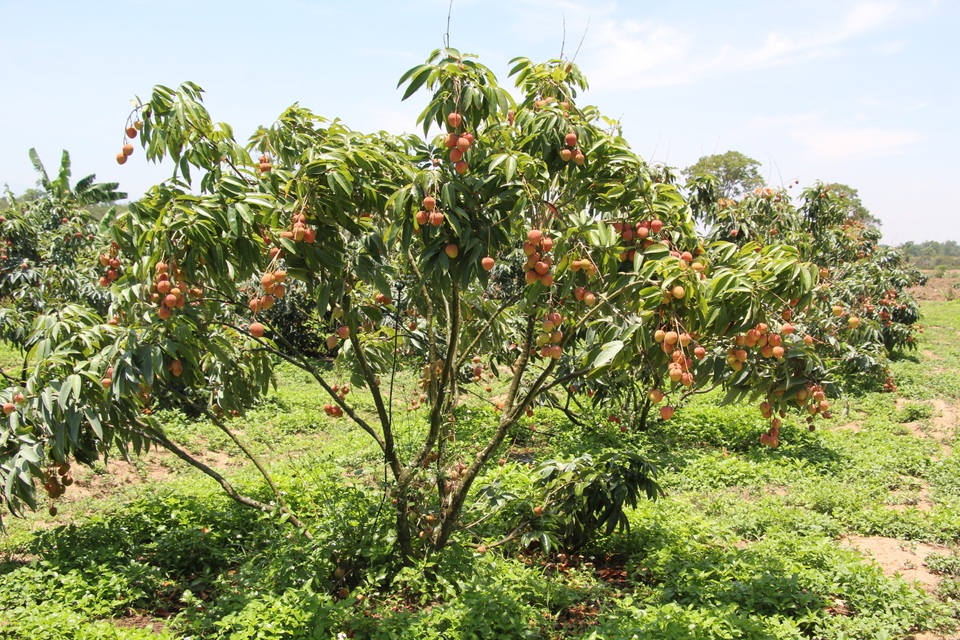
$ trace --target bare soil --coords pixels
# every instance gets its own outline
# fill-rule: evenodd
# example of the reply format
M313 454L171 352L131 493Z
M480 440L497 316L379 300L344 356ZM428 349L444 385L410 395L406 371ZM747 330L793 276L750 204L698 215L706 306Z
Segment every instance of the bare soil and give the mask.
M878 536L845 536L839 541L842 546L858 550L865 555L873 558L881 567L885 575L892 576L898 574L908 581L917 582L926 591L934 593L939 583L940 577L926 568L925 558L932 553L949 553L949 548L942 545L902 540Z
M952 300L960 297L960 274L956 271L947 272L944 277L935 277L932 272L927 272L928 278L926 285L922 286L911 287L908 291L916 299L920 301L933 300Z
M159 633L163 628L165 624L161 621L156 621L148 616L135 613L131 613L131 615L122 618L118 618L111 620L112 625L122 628L131 628L147 629L153 633Z
M844 430L849 431L852 433L859 433L862 429L862 425L857 422L852 422L833 428L836 430Z

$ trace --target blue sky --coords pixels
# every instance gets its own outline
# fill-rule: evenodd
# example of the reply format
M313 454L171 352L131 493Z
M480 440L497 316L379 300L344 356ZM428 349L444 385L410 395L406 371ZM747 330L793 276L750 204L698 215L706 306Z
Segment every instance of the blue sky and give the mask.
M883 221L884 242L960 239L960 205L953 189L960 171L960 71L960 4L952 0L703 1L454 0L450 45L478 55L505 83L511 57L552 58L563 52L571 57L584 36L576 60L590 79L591 90L579 101L598 105L609 116L622 119L627 140L647 160L685 168L703 155L736 149L758 160L770 185L840 181L858 189L865 205ZM62 148L72 153L75 179L94 172L100 181L117 181L133 198L170 173L168 167L147 165L139 152L122 168L114 162L133 95L147 96L154 84L174 85L189 79L203 86L213 118L231 123L241 140L295 102L361 130L413 131L423 100L400 101L396 79L442 44L449 0L343 2L299 0L209 2L174 0L0 2L5 54L0 60L0 180L17 193L36 183L26 151L35 146L49 169L56 168Z

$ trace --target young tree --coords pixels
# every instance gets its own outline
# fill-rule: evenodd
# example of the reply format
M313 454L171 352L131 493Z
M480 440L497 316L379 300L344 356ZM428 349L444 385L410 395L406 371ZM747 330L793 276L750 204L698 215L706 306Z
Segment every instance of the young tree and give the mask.
M12 399L2 465L8 504L31 500L32 478L72 456L84 462L115 447L160 445L186 456L143 411L160 391L189 400L204 395L203 411L230 433L219 417L247 409L267 388L273 363L282 359L312 374L325 394L327 414L347 418L379 447L388 475L399 551L405 560L447 546L461 527L460 515L475 479L537 402L602 381L618 387L605 398L654 391L664 420L687 394L723 384L733 397L765 398L761 409L772 422L762 441L777 446L779 425L775 412L793 406L820 410L824 372L813 343L788 327L787 318L817 304L818 271L791 246L705 242L696 233L690 205L678 188L631 151L616 123L576 100L588 84L578 68L566 59L539 64L518 57L511 72L523 97L517 104L486 67L453 49L443 49L401 77L406 98L425 88L432 96L419 119L427 138L358 133L294 105L254 135L248 149L237 143L229 126L212 122L195 84L159 88L131 114L127 134L138 137L148 160L172 159L175 174L105 226L105 256L114 252L125 268L110 285L112 326L89 309L76 309L64 320L37 322L27 338L33 368L5 392ZM371 397L374 411L364 412L351 402L350 385L337 384L317 361L288 345L267 314L295 280L330 330L327 346ZM401 340L417 353L422 376L422 429L398 437L390 375ZM489 373L507 377L507 391L487 401L495 410L490 426L474 443L455 446L459 392Z

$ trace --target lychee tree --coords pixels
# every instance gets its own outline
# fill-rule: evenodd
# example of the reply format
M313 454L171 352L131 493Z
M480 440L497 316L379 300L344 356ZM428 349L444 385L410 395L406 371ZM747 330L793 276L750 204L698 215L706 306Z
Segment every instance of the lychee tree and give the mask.
M87 176L70 185L71 163L69 153L63 152L59 169L55 178L51 179L35 150L31 149L29 155L38 175L38 189L30 199L19 200L12 193L8 195L9 207L0 213L0 297L6 302L0 310L0 330L4 339L19 348L35 314L68 302L80 301L105 312L109 302L98 282L101 277L106 281L108 273L114 278L119 275L119 264L115 270L107 264L97 265L93 260L99 223L91 210L97 206L111 203L127 195L117 191L117 183L97 183L93 175Z
M856 192L847 187L817 183L803 191L795 202L788 189L758 188L738 201L716 196L715 184L709 179L695 179L688 185L696 217L709 226L708 236L741 244L785 243L797 247L802 258L817 265L821 282L816 305L811 306L797 325L810 333L823 346L820 350L831 366L862 381L866 373L870 379L885 380L887 388L893 388L886 361L893 351L914 348L920 315L918 303L909 295L908 288L922 281L922 274L908 263L900 251L880 244L880 231L859 202L850 203Z
M523 100L516 102L485 66L453 49L442 49L400 78L406 97L425 89L431 97L419 119L426 137L360 133L294 105L242 147L228 125L212 122L195 84L158 88L131 113L126 132L152 161L172 160L175 174L112 220L102 241L108 258L115 253L125 268L109 286L111 306L104 316L79 305L32 329L33 368L24 383L3 392L23 396L8 415L2 453L5 499L12 507L32 499L32 479L74 458L89 462L109 449L160 445L187 457L149 413L157 393L174 394L235 436L222 418L248 409L266 391L274 363L287 361L315 377L328 415L349 420L379 448L389 478L399 551L405 559L446 546L461 529L460 516L473 483L536 404L595 389L597 402L662 401L661 419L668 419L685 395L716 386L728 387L730 398L761 397L772 426L764 441L775 446L780 426L773 412L791 405L811 406L823 374L815 345L787 327L789 313L814 305L819 271L790 246L709 242L697 236L690 204L674 183L635 154L620 134L619 124L576 102L588 83L577 67L564 59L540 64L518 57L512 71ZM271 321L271 312L294 282L329 332L325 347L352 376L350 385L338 384L316 360L295 348ZM455 446L458 393L471 385L478 393L492 374L508 381L504 393L487 399L495 417L474 443ZM391 375L404 348L421 372L421 390L412 406L422 415L418 441L398 440ZM195 461L193 465L214 476L234 498L261 509L276 509L305 529L281 500L275 508L241 495L213 470ZM348 393L358 385L369 393L374 410L361 411Z

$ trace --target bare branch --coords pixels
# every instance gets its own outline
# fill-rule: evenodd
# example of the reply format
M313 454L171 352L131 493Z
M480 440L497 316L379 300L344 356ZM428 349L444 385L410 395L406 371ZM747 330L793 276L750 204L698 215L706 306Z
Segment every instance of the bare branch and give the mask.
M444 48L450 48L450 28L453 4L453 0L450 0L448 11L446 31L443 37Z
M583 35L579 44L575 52L573 57L571 58L571 62L576 60L578 54L585 40L587 33L589 29L590 21L590 16L588 16L587 26L585 27Z

